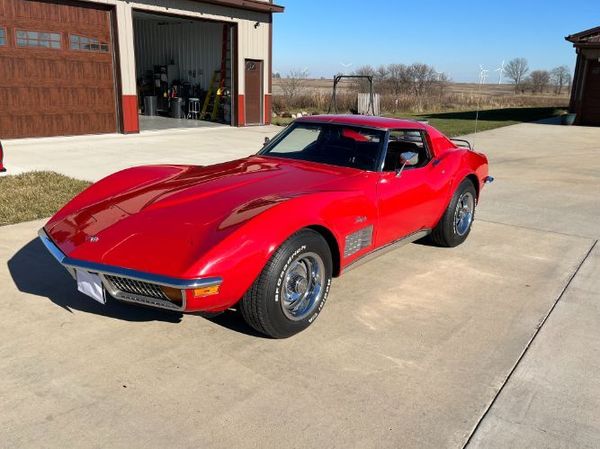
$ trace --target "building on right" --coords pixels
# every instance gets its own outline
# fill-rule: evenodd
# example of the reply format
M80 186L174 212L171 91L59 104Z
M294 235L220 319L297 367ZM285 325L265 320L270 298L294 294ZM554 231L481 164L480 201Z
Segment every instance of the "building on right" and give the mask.
M575 124L600 126L600 26L565 37L566 40L572 43L576 50L577 55L576 66L573 80L569 110L576 115Z

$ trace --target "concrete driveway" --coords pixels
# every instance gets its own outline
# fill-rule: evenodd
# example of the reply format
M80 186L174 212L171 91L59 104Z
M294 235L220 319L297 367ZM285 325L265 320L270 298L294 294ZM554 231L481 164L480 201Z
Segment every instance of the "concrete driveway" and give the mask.
M600 386L597 375L600 364L599 290L600 182L600 129L526 124L480 133L476 145L489 154L496 182L484 192L473 232L464 246L448 250L414 243L335 279L329 303L314 326L290 340L274 341L255 336L233 312L210 320L194 315L183 316L127 306L114 302L101 306L75 292L73 282L34 238L41 221L0 228L0 273L0 446L25 447L338 448L580 447L600 446ZM206 151L200 141L216 130L157 136L158 140L202 149L193 153L199 163L223 157ZM96 150L94 161L131 157L111 145ZM239 141L256 146L269 130L253 128ZM109 169L106 165L85 171L87 179L97 179ZM156 153L140 147L141 163L153 161ZM18 161L17 147L25 143L10 143L8 155ZM164 160L184 160L179 151L171 150ZM148 137L153 149L161 146Z
M192 129L175 129L159 131L146 131L139 134L122 135L118 134L28 139L4 140L5 162L9 175L34 170L51 170L80 179L96 181L121 169L137 165L170 163L175 164L191 164L208 165L244 157L257 152L261 147L265 138L275 135L282 128L274 126L235 128L222 125Z

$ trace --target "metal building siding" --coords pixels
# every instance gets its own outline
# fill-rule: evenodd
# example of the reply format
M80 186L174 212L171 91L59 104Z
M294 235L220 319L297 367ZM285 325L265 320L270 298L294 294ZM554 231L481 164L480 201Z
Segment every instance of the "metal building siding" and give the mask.
M172 61L178 66L180 79L195 84L199 83L203 88L207 89L214 71L219 69L221 64L222 40L223 24L210 22L190 21L181 18L180 23L134 18L134 31L136 55L136 75L139 79L143 75L145 70L152 70L154 65L167 65ZM188 72L196 70L196 78Z
M238 69L239 89L241 94L245 93L244 79L245 71L244 59L256 59L264 61L264 93L268 92L268 81L270 74L268 73L269 61L269 27L272 25L266 21L258 22L259 26L255 28L255 22L245 20L239 22L238 37L239 42L238 63Z

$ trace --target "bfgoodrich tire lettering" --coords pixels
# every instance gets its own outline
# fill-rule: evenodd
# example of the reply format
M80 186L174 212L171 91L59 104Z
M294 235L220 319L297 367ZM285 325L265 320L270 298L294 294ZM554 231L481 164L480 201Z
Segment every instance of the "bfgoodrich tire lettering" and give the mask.
M470 233L475 213L476 199L476 193L474 185L470 179L464 179L456 190L444 214L432 232L431 237L434 243L440 246L447 247L454 247L464 242Z
M320 234L312 230L306 229L295 234L283 243L270 259L257 279L240 302L241 313L248 324L259 332L274 338L286 338L303 330L313 323L325 305L331 284L332 270L332 257L328 244Z

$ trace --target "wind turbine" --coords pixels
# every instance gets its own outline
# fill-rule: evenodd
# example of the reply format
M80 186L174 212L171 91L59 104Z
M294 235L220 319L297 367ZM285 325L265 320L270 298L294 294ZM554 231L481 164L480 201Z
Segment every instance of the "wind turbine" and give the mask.
M480 71L479 84L481 85L485 84L486 80L488 76L489 71L488 69L484 69L483 65L480 65Z
M475 118L475 133L477 135L478 127L479 115L481 99L481 88L483 84L485 84L486 79L488 75L489 70L485 69L480 63L479 87L478 85L477 92L478 95L477 100L477 106ZM475 148L475 135L473 137L473 148Z
M498 68L493 71L495 71L499 72L498 84L500 85L502 82L502 77L504 69L505 62L503 59L501 66Z
M344 68L348 68L354 64L352 62L348 63L340 62L340 65L344 67Z

